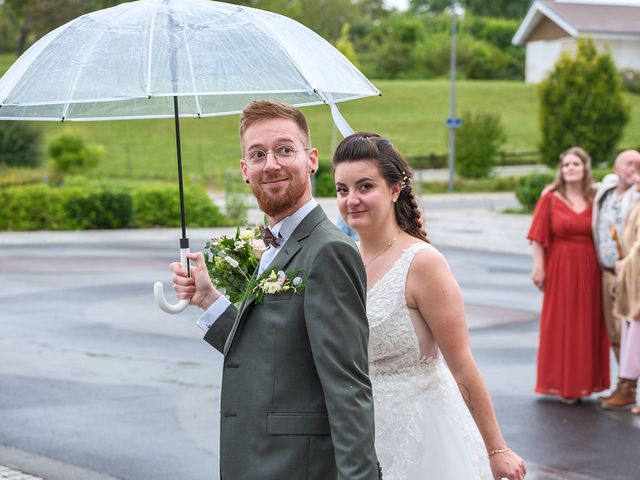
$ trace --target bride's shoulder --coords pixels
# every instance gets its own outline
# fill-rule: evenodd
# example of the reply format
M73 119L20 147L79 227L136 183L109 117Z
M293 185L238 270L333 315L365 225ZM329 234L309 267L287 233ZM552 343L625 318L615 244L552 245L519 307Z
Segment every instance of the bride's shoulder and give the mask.
M406 250L413 252L415 254L413 256L414 260L423 259L431 259L435 260L437 259L444 260L444 258L440 251L431 244L423 241L419 241L421 242L416 242L408 246Z
M453 279L450 269L443 255L434 247L425 243L426 247L412 247L417 249L410 265L407 277L406 286L408 298L418 298L432 292L447 290Z
M414 254L409 269L409 278L418 276L418 280L425 277L431 277L440 270L448 272L449 266L441 253L434 246L429 243L423 242L418 242L410 246L407 250L411 250Z

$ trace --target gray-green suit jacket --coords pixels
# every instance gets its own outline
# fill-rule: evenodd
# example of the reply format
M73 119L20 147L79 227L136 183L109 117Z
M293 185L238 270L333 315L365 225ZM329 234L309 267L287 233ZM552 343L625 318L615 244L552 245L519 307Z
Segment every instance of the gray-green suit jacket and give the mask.
M365 310L366 293L364 268L356 248L327 218L319 205L301 222L265 272L302 269L307 285L302 292L265 295L263 303L245 302L239 312L232 306L214 323L205 336L205 340L225 355L221 395L220 466L221 480L373 480L381 478L374 447L374 426L373 403L367 360L368 326Z

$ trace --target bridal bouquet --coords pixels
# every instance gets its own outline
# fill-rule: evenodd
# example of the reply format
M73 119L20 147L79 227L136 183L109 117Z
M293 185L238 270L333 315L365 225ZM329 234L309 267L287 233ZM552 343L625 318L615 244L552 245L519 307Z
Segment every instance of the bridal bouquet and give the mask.
M222 236L214 238L205 244L205 260L210 278L215 286L224 292L231 302L237 304L243 300L247 292L248 285L262 254L266 249L257 229L246 228L242 230L238 227L234 236Z

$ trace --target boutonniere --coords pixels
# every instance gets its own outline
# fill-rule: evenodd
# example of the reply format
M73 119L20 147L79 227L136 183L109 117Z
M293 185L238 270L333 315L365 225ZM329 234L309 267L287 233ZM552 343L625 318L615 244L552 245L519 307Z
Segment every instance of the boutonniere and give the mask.
M232 303L238 304L245 298L249 283L263 253L266 249L257 229L246 228L242 230L238 227L234 236L222 236L214 238L205 244L205 261L212 283L225 294Z
M291 292L297 294L301 293L304 289L306 285L304 278L304 271L297 269L289 272L271 270L271 272L266 272L251 281L248 288L248 293L251 298L254 298L256 303L260 303L264 300L264 296L274 294Z

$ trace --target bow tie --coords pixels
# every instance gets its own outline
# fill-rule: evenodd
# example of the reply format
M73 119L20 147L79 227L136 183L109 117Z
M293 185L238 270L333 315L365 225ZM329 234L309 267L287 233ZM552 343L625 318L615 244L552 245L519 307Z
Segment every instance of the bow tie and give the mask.
M271 230L267 227L259 226L259 230L263 241L266 247L271 247L277 248L279 245L278 239L274 235Z

